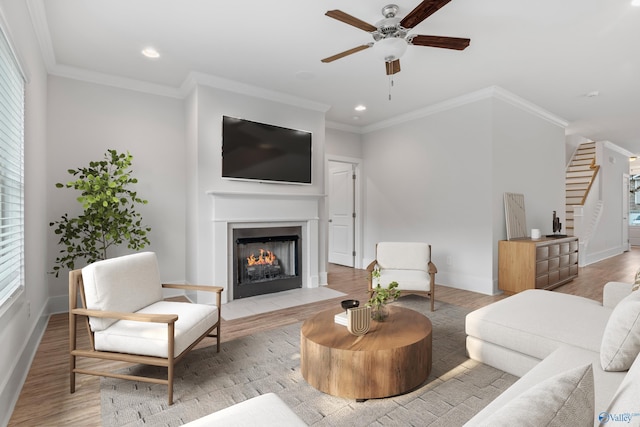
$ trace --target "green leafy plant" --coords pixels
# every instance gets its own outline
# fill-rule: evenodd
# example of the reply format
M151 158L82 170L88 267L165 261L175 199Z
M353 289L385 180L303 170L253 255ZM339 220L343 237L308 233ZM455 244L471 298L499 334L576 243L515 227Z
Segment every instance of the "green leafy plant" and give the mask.
M389 302L393 301L400 297L401 291L396 288L400 285L396 281L390 282L386 288L380 286L380 270L377 268L372 271L372 280L375 280L377 285L373 289L371 297L366 305L372 308L372 316L374 320L384 320L386 314L383 307Z
M57 277L61 270L75 268L75 264L78 259L84 259L87 264L107 258L107 251L110 247L120 245L126 242L128 248L135 250L141 249L150 244L147 234L152 229L142 224L141 215L135 210L136 204L146 204L147 200L142 199L129 187L139 181L132 176L131 166L133 157L129 152L125 154L112 150L107 150L102 161L91 161L88 167L67 170L76 179L65 184L57 183L56 188L72 188L82 192L77 201L83 206L83 213L73 219L66 212L59 221L50 222L50 226L55 226L55 234L60 236L61 255L56 258L52 273Z

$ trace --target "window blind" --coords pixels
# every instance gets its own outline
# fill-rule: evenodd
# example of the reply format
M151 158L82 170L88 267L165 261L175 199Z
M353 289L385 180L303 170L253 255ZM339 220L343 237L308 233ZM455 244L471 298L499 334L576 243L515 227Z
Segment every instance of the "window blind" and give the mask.
M15 291L24 286L24 101L25 81L7 40L0 27L0 306L13 295Z

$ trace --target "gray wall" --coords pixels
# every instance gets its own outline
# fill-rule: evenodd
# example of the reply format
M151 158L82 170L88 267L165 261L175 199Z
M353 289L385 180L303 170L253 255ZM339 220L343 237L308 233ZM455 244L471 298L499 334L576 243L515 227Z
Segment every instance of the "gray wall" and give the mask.
M438 268L437 283L488 294L497 292L497 241L506 237L502 194L506 191L524 193L529 228L540 228L546 233L552 210L564 211L564 132L561 127L502 100L489 97L365 134L362 139L365 165L364 226L364 266L373 258L377 241L392 240L426 241L432 244L434 261Z
M75 199L78 195L74 189L55 189L55 182L67 183L72 177L66 170L88 165L90 161L101 160L108 149L115 149L121 152L129 151L133 156L132 174L140 181L134 186L140 197L148 200L149 204L138 207L144 222L152 228L150 235L151 246L145 249L157 252L162 268L161 275L165 282L183 282L185 277L185 249L186 161L184 108L181 100L51 76L49 80L48 157L48 221L54 221L66 212L73 215L81 213L81 207ZM68 278L49 276L50 295L67 297ZM58 251L57 242L51 229L48 240L48 266L49 272ZM109 256L121 255L132 251L125 247L115 249Z

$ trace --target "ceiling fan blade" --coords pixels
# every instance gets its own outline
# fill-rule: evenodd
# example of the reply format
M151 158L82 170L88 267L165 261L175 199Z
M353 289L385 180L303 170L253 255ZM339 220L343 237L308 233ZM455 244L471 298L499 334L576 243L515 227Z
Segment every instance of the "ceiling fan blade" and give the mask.
M400 21L401 26L405 28L413 28L448 3L451 0L424 0L406 16Z
M463 50L470 45L470 39L466 38L435 36L420 35L416 35L410 40L410 44L420 46L425 46L458 50Z
M387 75L392 75L397 73L401 71L399 58L395 60L390 62L385 62L386 72Z
M344 57L363 50L368 48L372 45L370 44L366 44L348 50L329 57L322 59L321 62L326 63L328 63Z
M325 13L325 15L345 23L368 32L372 32L377 30L376 27L370 24L352 16L340 10L330 10Z

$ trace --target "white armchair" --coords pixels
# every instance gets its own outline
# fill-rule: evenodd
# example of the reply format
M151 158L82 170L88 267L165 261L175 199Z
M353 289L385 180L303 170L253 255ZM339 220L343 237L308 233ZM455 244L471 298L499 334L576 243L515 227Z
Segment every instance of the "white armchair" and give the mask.
M71 271L69 277L70 392L75 392L75 374L79 373L162 384L168 385L168 403L173 404L173 388L174 366L197 344L207 336L216 337L217 352L220 350L220 333L221 287L189 285L161 284L156 255L151 252L144 252L96 262L80 270ZM167 380L122 374L103 371L76 368L77 357L95 358L167 367ZM163 301L162 287L189 290L216 292L217 305L194 304L186 302ZM78 316L85 318L90 339L90 349L77 349L76 325ZM77 304L79 292L82 305Z
M391 282L396 281L401 292L424 292L429 295L431 302L431 311L434 311L434 298L436 266L431 261L431 247L428 243L410 242L381 242L376 245L376 259L370 263L367 269L369 273L368 293L372 294L375 286L371 274L377 267L380 272L380 286L385 287Z

